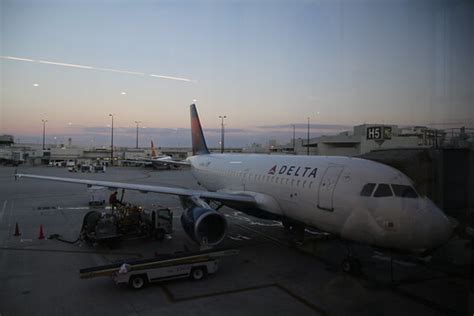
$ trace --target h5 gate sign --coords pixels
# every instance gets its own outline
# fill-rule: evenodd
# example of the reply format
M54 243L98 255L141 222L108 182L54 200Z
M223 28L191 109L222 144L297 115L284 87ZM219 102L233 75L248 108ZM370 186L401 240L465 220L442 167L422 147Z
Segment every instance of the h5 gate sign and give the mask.
M392 128L388 126L374 126L370 127L367 127L367 131L366 136L367 140L386 140L391 139L392 133Z

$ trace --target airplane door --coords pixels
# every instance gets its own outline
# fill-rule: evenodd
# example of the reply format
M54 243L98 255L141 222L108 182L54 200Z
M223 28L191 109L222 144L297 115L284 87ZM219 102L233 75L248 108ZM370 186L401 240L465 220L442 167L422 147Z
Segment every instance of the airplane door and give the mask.
M329 166L326 170L320 183L318 193L318 201L317 208L329 211L333 211L333 195L337 182L342 171L344 167L340 166Z

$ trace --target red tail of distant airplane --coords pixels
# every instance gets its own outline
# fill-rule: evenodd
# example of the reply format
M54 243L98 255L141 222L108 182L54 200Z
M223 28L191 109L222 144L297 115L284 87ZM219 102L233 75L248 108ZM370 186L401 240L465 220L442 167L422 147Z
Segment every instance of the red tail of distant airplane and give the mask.
M151 154L152 158L154 158L158 156L155 148L154 145L153 141L151 141Z

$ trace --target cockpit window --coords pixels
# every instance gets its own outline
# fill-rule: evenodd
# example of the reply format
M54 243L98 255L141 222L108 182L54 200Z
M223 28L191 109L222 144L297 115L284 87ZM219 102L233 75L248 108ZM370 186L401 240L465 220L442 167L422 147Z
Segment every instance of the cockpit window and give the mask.
M387 184L379 184L373 196L376 197L386 197L391 196L393 195L389 185Z
M376 184L374 183L369 183L365 184L361 191L360 195L363 196L371 196Z
M418 195L414 189L411 186L405 185L391 184L392 188L394 192L395 196L399 197L410 198L416 198L419 196Z

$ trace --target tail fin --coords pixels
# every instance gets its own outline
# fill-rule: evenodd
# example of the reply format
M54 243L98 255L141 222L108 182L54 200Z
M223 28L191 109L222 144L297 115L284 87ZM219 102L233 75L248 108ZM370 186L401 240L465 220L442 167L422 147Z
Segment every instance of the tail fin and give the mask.
M157 157L157 153L155 148L154 145L153 141L151 141L151 154L152 158Z
M192 147L193 155L197 155L210 154L206 144L201 125L195 104L191 104L190 108L191 120Z

